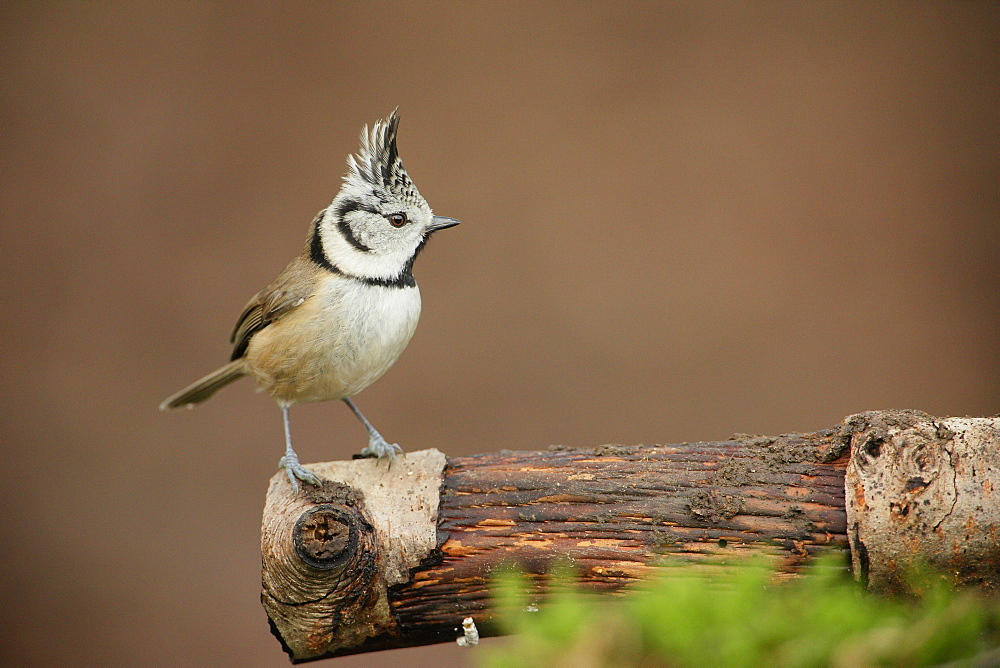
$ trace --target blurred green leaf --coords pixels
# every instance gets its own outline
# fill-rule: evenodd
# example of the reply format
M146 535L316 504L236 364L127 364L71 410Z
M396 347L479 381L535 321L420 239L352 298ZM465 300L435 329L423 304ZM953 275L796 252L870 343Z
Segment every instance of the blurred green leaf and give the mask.
M549 574L544 598L539 577L508 571L496 579L494 589L503 630L518 635L503 649L484 652L480 664L492 668L532 666L727 666L769 666L792 667L823 666L926 666L967 659L1000 645L1000 604L973 592L954 590L945 579L925 570L913 575L914 588L921 596L906 600L871 596L850 578L841 554L820 558L803 576L782 582L763 560L720 566L663 566L657 576L620 599L587 594L574 584L573 573L565 569Z

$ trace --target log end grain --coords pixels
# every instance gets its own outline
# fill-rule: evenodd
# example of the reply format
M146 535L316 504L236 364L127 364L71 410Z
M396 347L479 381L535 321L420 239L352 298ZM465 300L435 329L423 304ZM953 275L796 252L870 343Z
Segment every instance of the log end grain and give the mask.
M928 566L951 577L957 584L975 586L993 593L1000 591L1000 447L1000 418L935 418L919 411L873 411L846 418L844 425L850 433L851 455L845 478L848 529L854 573L874 591L897 593L906 591L913 570Z

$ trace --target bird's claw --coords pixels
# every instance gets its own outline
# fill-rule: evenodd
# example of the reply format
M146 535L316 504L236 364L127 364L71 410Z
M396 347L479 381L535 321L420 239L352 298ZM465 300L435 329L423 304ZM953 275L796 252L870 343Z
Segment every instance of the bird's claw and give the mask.
M287 454L279 460L279 468L285 469L288 478L293 487L297 492L299 489L299 480L314 486L319 486L321 483L320 478L312 471L306 468L300 464L297 456Z
M361 451L361 457L382 459L387 457L390 461L403 454L403 450L399 445L394 443L390 444L385 439L380 436L370 438L369 444Z

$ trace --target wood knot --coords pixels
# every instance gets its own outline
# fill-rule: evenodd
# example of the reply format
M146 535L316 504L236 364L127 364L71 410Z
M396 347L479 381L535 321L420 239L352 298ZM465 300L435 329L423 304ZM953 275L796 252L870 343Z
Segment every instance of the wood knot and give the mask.
M301 560L313 568L327 570L343 565L356 551L358 543L358 524L354 514L332 505L324 504L309 509L298 518L293 530L293 542L296 553Z
M888 444L889 435L883 430L875 430L870 432L863 432L858 435L858 442L855 448L855 459L858 466L863 469L867 469L873 467L886 451L886 447Z

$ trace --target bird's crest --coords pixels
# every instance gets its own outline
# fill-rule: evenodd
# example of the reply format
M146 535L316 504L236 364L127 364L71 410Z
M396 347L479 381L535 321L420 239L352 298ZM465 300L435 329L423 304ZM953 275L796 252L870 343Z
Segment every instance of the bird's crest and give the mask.
M409 177L398 154L396 143L398 121L397 109L392 112L388 118L378 121L369 129L366 124L360 136L361 145L358 154L348 156L349 173L345 176L345 181L360 188L374 189L377 194L381 191L388 191L401 198L419 203L422 199Z

